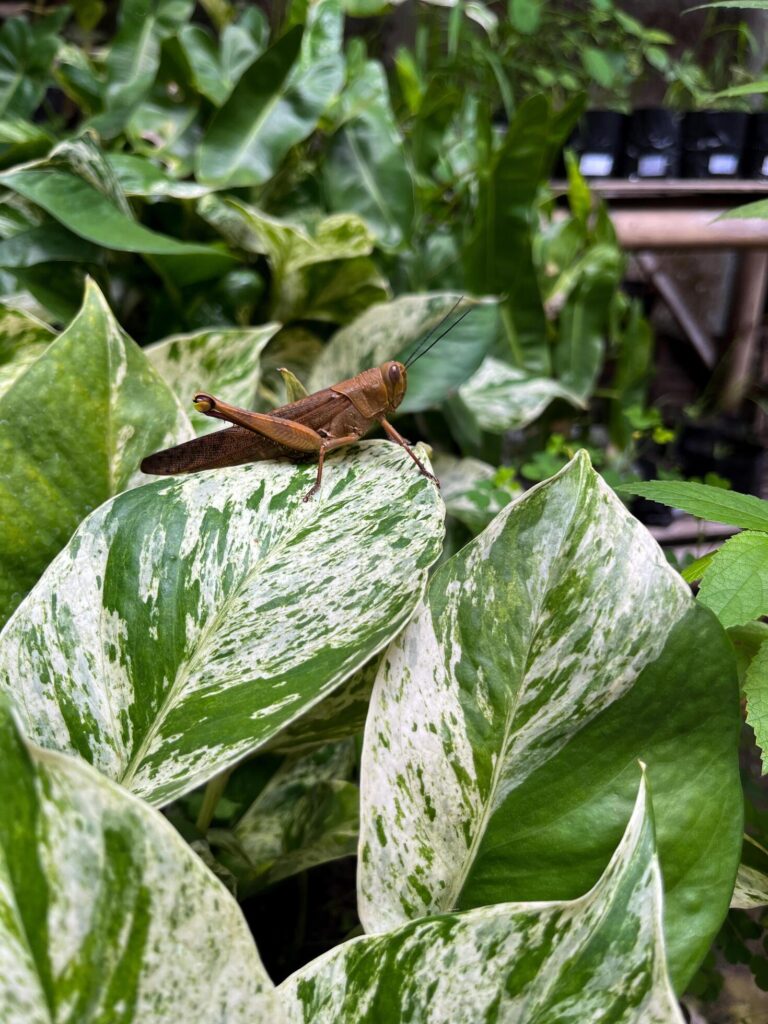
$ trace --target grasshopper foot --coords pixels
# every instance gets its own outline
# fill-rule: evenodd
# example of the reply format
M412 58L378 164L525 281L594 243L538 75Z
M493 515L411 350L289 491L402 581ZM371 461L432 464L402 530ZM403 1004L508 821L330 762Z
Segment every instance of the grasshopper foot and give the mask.
M302 500L305 503L310 501L316 494L319 490L319 484L315 483L303 497Z

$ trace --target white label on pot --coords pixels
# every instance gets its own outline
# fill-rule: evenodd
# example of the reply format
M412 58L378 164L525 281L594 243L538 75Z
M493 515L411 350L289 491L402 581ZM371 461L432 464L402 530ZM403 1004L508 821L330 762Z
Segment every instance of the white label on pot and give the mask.
M638 160L638 175L643 178L664 176L667 172L668 166L668 158L660 154L647 154L642 156Z
M708 164L708 170L710 174L717 175L732 175L736 173L738 166L738 156L734 154L714 154L710 156Z
M580 158L579 167L581 173L587 177L604 177L610 175L614 164L614 159L610 154L602 153L583 153Z

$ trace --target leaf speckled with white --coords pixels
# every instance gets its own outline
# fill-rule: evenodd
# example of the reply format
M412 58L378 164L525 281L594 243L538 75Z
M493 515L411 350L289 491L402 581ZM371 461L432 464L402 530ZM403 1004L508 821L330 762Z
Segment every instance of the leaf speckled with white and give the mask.
M464 1024L538 1022L556 1024L682 1024L683 1017L670 985L666 970L662 923L662 888L650 806L643 781L628 827L604 874L589 893L571 902L509 903L426 918L386 934L353 939L300 969L278 988L291 1024L372 1024L407 1020L411 1024Z
M403 450L387 442L373 440L328 458L321 492L309 503L301 501L317 470L268 461L154 483L119 496L91 514L0 635L0 686L14 697L28 734L43 746L79 753L97 767L155 804L164 802L198 785L263 744L330 693L390 641L406 623L423 590L428 567L439 555L444 507L433 484L418 474Z
M0 396L4 394L20 374L42 354L55 337L53 329L30 313L7 304L0 302Z
M79 760L25 745L5 707L0 708L0 925L0 1014L4 1024L71 1024L94 1020L134 1024L272 1024L283 1019L276 996L237 904L161 816Z
M585 408L585 403L580 397L552 378L534 377L489 355L471 378L459 388L459 395L462 403L483 430L499 433L512 429L519 429L534 421L555 399L560 398L579 408Z
M725 913L738 863L741 839L741 803L737 764L738 698L731 646L713 615L697 605L650 535L625 509L580 453L562 472L505 508L482 534L439 569L411 623L386 652L375 686L367 722L361 781L360 915L367 931L381 931L426 914L521 899L573 898L594 883L614 848L634 801L633 764L637 757L648 763L654 789L661 856L669 895L667 925L674 980L684 983L704 952Z
M140 348L121 330L95 283L88 283L82 308L67 329L16 379L0 399L0 466L0 625L5 621L53 557L62 548L85 515L112 495L147 478L138 473L139 460L150 451L188 439L193 434L189 421L172 392L150 365Z
M203 391L213 394L236 406L252 408L260 381L261 354L265 346L281 327L279 323L269 323L258 327L240 328L211 328L188 334L173 335L145 348L145 353L154 367L183 403L191 403L196 392ZM222 422L194 411L191 415L192 425L199 436L221 428Z

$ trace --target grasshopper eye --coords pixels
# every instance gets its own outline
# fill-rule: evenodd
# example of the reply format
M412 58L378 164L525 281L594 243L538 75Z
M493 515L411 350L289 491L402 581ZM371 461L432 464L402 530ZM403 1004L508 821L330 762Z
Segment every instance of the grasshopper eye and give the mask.
M400 369L396 364L392 364L389 368L388 375L391 381L395 382L399 380L401 376Z

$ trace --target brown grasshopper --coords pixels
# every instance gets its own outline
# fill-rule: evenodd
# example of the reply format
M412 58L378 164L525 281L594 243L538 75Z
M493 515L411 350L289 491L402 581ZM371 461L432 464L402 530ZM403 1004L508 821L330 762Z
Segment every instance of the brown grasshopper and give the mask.
M149 455L141 463L141 471L148 474L169 475L280 458L298 462L317 457L318 467L315 483L302 500L307 501L320 489L325 456L334 449L356 442L379 423L392 441L402 446L425 477L439 484L387 418L400 404L407 389L407 367L441 339L442 334L426 348L431 334L405 363L393 360L363 371L354 377L280 407L267 414L254 412L233 406L206 393L195 394L193 401L196 409L204 414L232 423L231 427ZM456 323L467 314L467 309Z

